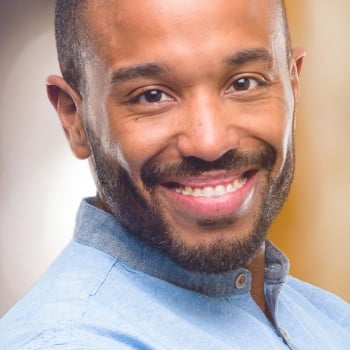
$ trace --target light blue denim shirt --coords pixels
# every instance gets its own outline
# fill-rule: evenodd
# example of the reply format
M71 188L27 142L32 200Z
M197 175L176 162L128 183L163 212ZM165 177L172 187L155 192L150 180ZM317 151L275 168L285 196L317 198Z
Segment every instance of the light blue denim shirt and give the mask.
M0 320L0 350L39 349L80 350L85 349L101 350L114 349L177 349L216 349L220 350L245 349L271 350L276 349L296 349L335 350L350 349L350 309L348 304L332 294L288 276L288 261L280 251L267 241L266 252L265 289L267 302L275 322L274 327L252 300L250 293L251 276L248 270L242 268L223 274L202 274L187 271L177 266L165 256L131 237L110 214L96 208L86 200L82 204L78 214L74 239L33 289Z

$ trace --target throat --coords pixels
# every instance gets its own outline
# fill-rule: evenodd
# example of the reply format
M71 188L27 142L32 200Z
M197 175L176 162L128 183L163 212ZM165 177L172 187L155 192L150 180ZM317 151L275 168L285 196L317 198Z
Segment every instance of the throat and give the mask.
M275 326L275 322L266 302L265 294L264 290L265 270L265 242L258 252L256 256L253 261L249 263L246 267L251 273L252 278L251 291L251 296L254 301L269 321Z

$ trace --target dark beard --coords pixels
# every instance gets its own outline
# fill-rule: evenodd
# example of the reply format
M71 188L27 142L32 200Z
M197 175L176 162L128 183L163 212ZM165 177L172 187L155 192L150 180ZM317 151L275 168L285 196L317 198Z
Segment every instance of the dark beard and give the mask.
M294 171L294 151L291 145L283 168L278 177L272 182L268 174L265 185L260 189L263 196L262 204L255 216L249 233L241 236L247 237L240 240L219 239L213 244L190 247L183 242L176 233L176 227L172 227L168 222L155 193L154 189L166 175L183 176L195 176L210 170L224 170L244 168L253 165L266 170L269 175L276 161L276 155L274 149L266 144L260 149L253 152L241 153L230 151L218 160L213 162L208 162L195 158L184 159L181 164L173 165L145 163L141 171L141 179L146 190L150 193L152 199L149 204L137 189L126 170L119 165L116 159L111 159L105 156L98 141L89 129L88 133L92 152L92 159L94 164L95 176L99 197L106 207L126 229L132 235L167 255L178 265L189 270L206 273L220 273L244 266L253 258L265 240L268 229L281 208L288 194ZM208 228L218 228L235 222L235 215L215 220L202 220L197 224Z

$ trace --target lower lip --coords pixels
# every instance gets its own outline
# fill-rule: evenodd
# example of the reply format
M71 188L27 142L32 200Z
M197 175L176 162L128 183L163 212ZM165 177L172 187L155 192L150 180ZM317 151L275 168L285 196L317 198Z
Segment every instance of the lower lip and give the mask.
M254 188L256 175L252 175L242 187L234 192L222 196L206 197L197 197L182 195L164 186L161 186L163 193L171 203L177 211L179 211L185 214L185 216L190 216L200 218L210 218L221 217L231 215L240 209L251 196L251 194Z

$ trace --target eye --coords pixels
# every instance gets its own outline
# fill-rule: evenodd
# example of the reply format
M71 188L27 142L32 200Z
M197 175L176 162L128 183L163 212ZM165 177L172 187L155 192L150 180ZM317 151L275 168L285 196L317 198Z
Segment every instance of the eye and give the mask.
M255 78L247 77L243 77L234 81L230 86L227 92L251 91L250 90L254 89L259 86L264 84L262 82Z
M155 90L149 90L138 96L134 99L134 102L143 103L157 103L172 100L172 98L170 96L163 92L159 90L153 89Z

